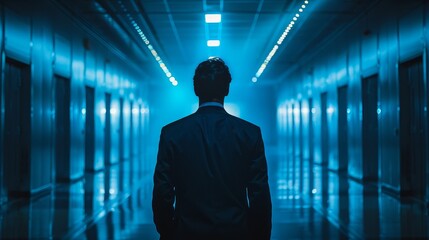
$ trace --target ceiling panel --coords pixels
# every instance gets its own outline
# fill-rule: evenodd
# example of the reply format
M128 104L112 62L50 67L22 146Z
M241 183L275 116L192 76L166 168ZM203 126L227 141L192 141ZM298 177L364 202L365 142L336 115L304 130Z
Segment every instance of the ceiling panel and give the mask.
M154 65L147 65L153 68L157 68L157 64L128 17L131 16L141 28L162 59L179 81L181 77L190 75L184 71L194 69L197 63L210 56L217 55L225 59L244 84L250 83L251 79L265 59L290 21L302 4L304 0L290 0L286 1L272 0L116 0L78 0L72 1L58 0L68 4L70 8L104 34L123 51L128 53L136 59L140 56L142 62L152 61ZM286 69L293 69L298 61L304 57L310 55L317 46L360 16L365 11L379 0L309 0L310 3L283 43L261 77L259 82L263 83L274 84L280 80ZM223 21L219 24L207 25L204 21L204 13L221 12ZM219 37L222 42L219 48L209 48L206 44L207 39ZM159 69L150 73L155 74L154 78L165 78L165 74ZM98 4L105 9L94 8Z

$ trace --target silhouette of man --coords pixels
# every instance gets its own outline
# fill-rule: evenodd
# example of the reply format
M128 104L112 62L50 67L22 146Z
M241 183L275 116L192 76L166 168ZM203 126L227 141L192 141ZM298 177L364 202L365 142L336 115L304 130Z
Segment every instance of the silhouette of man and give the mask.
M228 239L239 240L253 239L258 240L270 240L272 208L268 180L267 165L261 132L259 127L227 113L223 107L224 97L228 95L231 76L228 67L221 58L211 58L200 63L196 69L193 80L195 93L199 98L199 109L191 115L169 124L162 128L154 177L154 184L152 204L155 224L161 240L173 239L186 240L205 240L209 239L224 240Z

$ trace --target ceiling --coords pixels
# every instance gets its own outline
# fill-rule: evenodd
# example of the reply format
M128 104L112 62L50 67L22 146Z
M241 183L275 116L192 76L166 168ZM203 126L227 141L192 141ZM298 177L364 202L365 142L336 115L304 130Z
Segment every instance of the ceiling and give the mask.
M178 82L190 80L197 64L211 56L219 56L224 59L231 69L233 80L241 84L252 84L251 80L287 26L303 4L304 0L139 0L77 0L73 1L61 0L62 5L72 11L108 41L114 44L118 51L143 68L149 82L169 85L167 78L133 24L137 24ZM294 69L301 58L313 52L325 39L346 27L378 0L309 0L309 3L267 67L256 84L263 85L272 85L282 81L282 77L288 69ZM218 24L205 24L203 14L218 12L222 14L222 22ZM207 47L206 42L211 37L218 37L222 43L218 48Z

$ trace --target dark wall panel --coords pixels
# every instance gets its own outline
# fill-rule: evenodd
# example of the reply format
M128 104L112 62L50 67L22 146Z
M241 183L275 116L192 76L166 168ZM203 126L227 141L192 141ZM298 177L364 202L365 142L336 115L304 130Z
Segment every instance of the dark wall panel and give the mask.
M348 116L348 122L349 126L348 131L349 143L348 145L349 151L348 174L353 177L359 179L362 177L362 163L361 138L362 134L361 121L362 116L361 113L361 90L360 77L361 69L359 56L361 51L361 48L359 42L352 42L348 44L347 50L349 55L348 60L348 69L349 87L348 94L349 92L348 107L349 111ZM351 36L356 39L360 39L360 34L355 33Z
M54 165L53 161L54 157L54 140L55 116L54 112L55 102L55 98L53 70L55 69L52 53L55 52L53 41L53 31L50 27L50 22L46 14L40 17L31 19L31 58L32 80L32 111L31 122L32 144L31 187L32 192L37 192L46 191L52 187ZM50 8L44 8L44 3L36 6L32 7L34 12L43 9L48 12Z
M389 188L399 191L399 136L399 118L398 75L396 66L398 57L397 38L397 26L395 22L386 22L383 28L380 29L380 65L379 72L380 104L379 102L380 110L379 119L383 120L379 122L380 170L380 180L381 184Z
M1 53L2 75L0 89L0 104L1 108L0 129L2 133L1 148L0 202L6 201L5 192L9 189L27 194L37 193L51 188L57 180L68 181L83 177L85 166L85 150L89 137L94 141L93 151L94 158L90 165L92 170L104 169L106 159L110 165L112 158L106 158L104 153L105 139L105 129L111 130L109 147L112 147L113 162L118 161L118 147L119 134L118 129L119 99L120 95L128 105L128 116L126 126L127 145L130 140L130 98L142 102L146 100L145 82L140 78L145 74L128 62L124 61L123 56L106 45L107 41L71 15L57 3L50 1L2 1L1 5L4 10L0 18L4 27L0 34L0 42L5 43ZM16 175L25 182L15 181L20 187L6 186L11 182L15 182L13 176L4 176L4 163L11 165L13 161L3 156L5 124L5 88L4 90L6 58L25 65L28 73L28 100L29 104L25 119L30 123L24 130L29 137L28 163L19 165L29 167L25 174ZM69 89L70 94L61 94L68 99L69 104L62 105L61 113L65 119L60 122L58 108L57 78L65 79L66 83L64 90ZM56 157L56 142L60 134L59 129L69 132L69 142L64 141L67 146L63 158ZM86 86L93 88L93 106L87 104ZM106 110L105 93L110 93L112 105ZM87 112L89 106L95 112L89 125ZM106 128L106 115L107 111L111 116L110 127ZM93 125L91 136L85 133ZM128 157L131 151L128 147L127 153ZM139 124L135 123L133 127L137 128Z
M6 41L5 42L5 51L7 56L14 59L22 62L28 64L30 63L30 53L31 49L29 44L31 40L31 30L30 17L22 12L18 12L5 8L5 24L4 28Z
M4 104L3 84L3 80L1 77L0 82L0 132L4 132L4 107L3 102ZM4 166L4 161L3 154L0 154L0 204L2 204L6 199L5 191L4 190L2 186L3 186L3 178L4 170L3 172ZM0 152L3 152L3 134L0 134ZM3 58L4 54L1 54L0 63L0 69L3 69L4 63ZM3 38L4 32L0 30L0 44L3 45ZM0 24L3 25L3 18L0 18ZM3 6L0 8L3 9Z
M321 93L327 92L327 111L332 107L332 116L328 116L329 134L329 163L330 169L338 169L338 149L336 139L338 128L337 102L336 89L340 86L348 84L347 118L348 130L348 176L358 180L366 179L376 181L385 189L398 194L400 189L401 177L400 150L400 135L401 131L400 116L401 109L400 104L399 69L401 64L422 55L423 82L421 86L423 90L422 104L417 112L423 115L424 123L422 129L424 136L422 148L427 149L428 128L427 112L428 101L427 92L427 51L425 47L429 44L428 35L424 30L428 25L428 6L422 1L400 1L392 5L390 1L382 0L376 4L346 29L330 39L322 49L310 49L318 53L311 59L301 63L302 68L285 76L286 81L282 84L278 100L278 109L283 108L285 102L294 102L302 98L313 98L314 116L314 158L316 165L322 161L324 143L322 133L323 107L319 97ZM363 155L363 138L362 131L367 131L363 126L367 103L363 103L362 98L367 97L362 86L362 79L366 79L373 75L378 75L378 84L371 90L376 97L371 104L371 110L372 118L377 127L373 129L374 138L378 137L378 143L374 143L376 149L369 151L374 153L374 161L378 161L379 165L371 165L366 161L367 155ZM425 152L425 172L417 179L425 184L425 195L428 196L428 177L427 156ZM306 75L311 75L311 82L306 81ZM344 68L344 75L341 79L342 72ZM307 127L305 122L303 129ZM279 126L284 123L278 122Z

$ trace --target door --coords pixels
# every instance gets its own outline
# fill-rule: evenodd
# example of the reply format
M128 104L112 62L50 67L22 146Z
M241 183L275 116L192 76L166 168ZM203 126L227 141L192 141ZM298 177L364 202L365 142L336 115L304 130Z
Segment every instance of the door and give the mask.
M425 191L425 171L426 167L425 160L425 137L426 130L424 124L425 120L424 111L424 93L423 70L422 58L420 57L410 61L400 64L399 70L400 98L400 140L401 184L401 195L410 196L423 199Z
M362 79L362 139L363 181L377 181L378 179L379 160L378 155L378 112L377 114L378 106L378 75L375 75Z
M60 76L55 76L55 104L56 102L55 111L55 161L56 177L57 181L67 181L70 177L70 79L65 78Z
M119 190L121 193L124 189L124 167L125 163L124 162L125 158L124 143L124 99L121 97L119 101L119 162Z
M297 107L294 102L291 106L291 135L291 141L290 143L292 147L292 152L290 160L292 166L291 167L291 171L290 180L292 183L293 188L294 192L296 190L297 180L298 171L297 170L297 166L299 166L297 163L298 159L297 154L298 139L297 134L297 118L295 110Z
M304 161L306 161L306 159L304 159L304 155L303 150L304 152L303 133L303 105L302 101L299 101L298 105L299 107L299 115L298 124L299 124L298 128L299 148L299 155L298 159L299 163L299 192L302 193L303 193L303 185L304 179L303 181L304 165Z
M124 160L124 99L122 98L120 98L119 104L119 160L122 161Z
M110 166L111 162L111 112L111 94L106 92L105 97L105 110L106 108L105 115L104 138L104 153L105 167Z
M321 131L322 159L322 165L324 166L328 166L329 150L329 146L328 117L327 113L328 109L327 104L327 93L325 92L321 94Z
M308 106L309 110L308 115L308 119L309 129L308 127L309 135L308 134L309 138L308 137L309 145L309 191L313 194L310 194L310 196L314 196L313 192L314 186L314 139L313 118L313 100L311 97L308 101Z
M138 107L138 136L137 157L138 165L137 172L139 173L138 177L140 177L143 170L142 157L144 152L142 151L146 149L147 148L145 148L143 139L144 135L143 131L145 126L143 125L144 123L143 113L143 109L141 104L139 104Z
M291 159L293 159L292 154L292 147L293 137L291 129L292 129L291 125L292 123L291 119L293 119L292 116L293 108L292 110L290 104L286 104L286 113L285 132L286 136L285 147L285 157L284 159L286 168L285 173L286 182L287 181L291 180L290 179L291 174L290 173L292 168L291 165Z
M328 168L329 164L329 144L328 117L327 113L328 109L327 104L327 92L323 92L325 93L321 93L321 128L322 162L322 167L321 165L322 173L321 175L322 179L322 206L326 208L328 206L329 188L328 190L329 184Z
M86 95L86 99L85 120L85 167L86 171L94 171L95 169L94 156L95 158L95 108L94 110L95 104L95 92L93 87L85 86Z
M343 174L347 175L348 163L348 135L347 112L347 107L348 101L347 96L348 86L343 86L338 88L337 92L338 102L338 145L339 167L339 172Z
M130 119L129 126L129 159L130 163L129 170L130 168L129 175L129 185L132 186L133 180L133 176L135 171L134 164L135 160L136 162L134 151L134 143L135 145L134 138L135 134L136 135L134 123L135 119L134 118L138 113L133 109L134 105L134 104L133 100L132 102L131 100L129 108L130 116L129 121Z
M30 164L31 132L31 81L30 67L26 65L11 59L6 59L5 71L4 94L4 108L5 112L4 123L3 161L4 167L3 172L5 188L9 195L13 195L25 192L29 193L30 187L29 182L31 162Z

